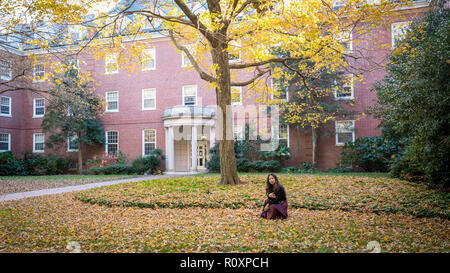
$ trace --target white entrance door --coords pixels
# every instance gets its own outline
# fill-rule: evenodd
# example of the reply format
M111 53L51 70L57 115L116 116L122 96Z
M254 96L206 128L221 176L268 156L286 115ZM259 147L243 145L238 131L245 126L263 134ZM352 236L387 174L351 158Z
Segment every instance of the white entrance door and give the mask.
M205 165L207 150L207 143L204 141L200 141L198 142L197 151L197 168L200 169L206 169L206 163Z

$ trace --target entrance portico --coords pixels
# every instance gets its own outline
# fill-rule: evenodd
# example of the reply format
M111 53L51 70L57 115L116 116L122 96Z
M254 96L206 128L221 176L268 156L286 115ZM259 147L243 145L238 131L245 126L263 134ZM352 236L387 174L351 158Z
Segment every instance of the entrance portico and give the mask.
M210 158L208 152L210 148L214 146L215 140L215 121L214 108L203 106L174 106L165 108L163 117L165 132L165 145L166 165L167 173L176 172L188 172L193 173L202 172L206 172L206 160Z

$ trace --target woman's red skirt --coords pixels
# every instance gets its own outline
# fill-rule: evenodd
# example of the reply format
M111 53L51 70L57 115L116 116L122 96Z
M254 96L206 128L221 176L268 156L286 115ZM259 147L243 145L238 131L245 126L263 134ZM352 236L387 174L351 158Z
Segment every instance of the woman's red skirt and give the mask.
M261 214L261 217L268 219L286 219L288 216L287 210L288 204L287 200L284 201L279 204L274 204L270 205L270 207L268 211L264 211L264 208L269 201L270 200L266 199L263 206L263 210Z

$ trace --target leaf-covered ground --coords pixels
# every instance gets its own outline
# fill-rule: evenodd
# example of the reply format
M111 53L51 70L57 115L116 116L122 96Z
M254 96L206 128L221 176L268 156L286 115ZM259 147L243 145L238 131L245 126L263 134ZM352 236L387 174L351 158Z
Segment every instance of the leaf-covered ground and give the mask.
M111 207L89 204L74 200L73 193L54 196L46 196L15 201L10 201L0 204L0 252L67 252L66 246L71 241L79 242L82 252L365 252L368 242L375 241L379 243L382 252L450 252L449 231L449 221L438 218L415 218L408 215L347 212L339 210L325 210L291 209L287 220L268 221L259 217L260 210L248 208L234 209L208 209L196 208L176 209L124 207Z
M37 197L0 203L0 252L68 252L67 245L72 241L79 243L81 252L368 252L367 246L370 241L377 241L382 252L450 252L450 221L444 217L418 217L409 211L383 212L372 213L371 204L382 204L387 202L389 206L404 206L411 202L446 215L448 208L448 196L427 189L421 186L394 179L332 176L300 176L280 175L281 181L286 186L291 204L297 199L298 208L290 207L288 219L270 221L259 217L261 210L257 202L263 199L264 176L252 175L240 176L249 183L236 187L219 186L214 182L217 176L189 177L131 183L94 189L84 192ZM312 200L325 200L337 208L319 209L308 209L301 199L308 197ZM129 203L123 203L125 199L145 201L149 204L155 200L167 202L167 207L142 208ZM111 201L109 206L80 201L82 196ZM232 200L244 200L244 205L234 207L222 204L233 204ZM182 208L173 208L172 204L181 204L190 204ZM222 206L202 206L208 202ZM365 197L367 202L360 201Z
M0 195L4 194L21 192L45 189L68 186L72 186L97 182L115 180L123 179L128 178L137 177L137 175L65 175L57 175L55 176L0 176Z
M381 177L375 177L296 175L279 175L279 179L286 189L290 208L304 208L316 210L338 209L345 211L351 211L381 213L399 213L408 214L419 217L437 217L449 219L450 194L431 190L422 184L415 184L396 179ZM186 177L170 179L161 179L116 185L93 189L79 193L76 198L85 202L113 206L131 206L151 208L159 207L166 208L186 208L190 207L213 208L256 208L261 207L264 200L265 175L240 175L241 179L247 182L247 184L236 186L219 185L219 175L207 176Z

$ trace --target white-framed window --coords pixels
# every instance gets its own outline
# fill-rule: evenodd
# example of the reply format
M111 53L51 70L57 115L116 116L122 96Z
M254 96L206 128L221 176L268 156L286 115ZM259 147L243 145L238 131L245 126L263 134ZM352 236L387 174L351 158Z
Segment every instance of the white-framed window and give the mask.
M118 152L119 150L119 132L117 131L107 131L106 134L106 139L105 150L107 154L114 154Z
M144 49L142 52L142 62L143 66L142 69L143 71L150 70L155 70L156 68L156 49L154 48L147 48L149 49Z
M116 91L105 92L106 102L106 112L118 112L119 110L119 93L120 92Z
M43 81L45 74L45 69L44 64L36 64L34 65L33 76L33 80L36 82Z
M183 95L182 93L183 101L183 105L188 106L195 106L197 103L197 86L195 85L190 85L188 86L183 86Z
M68 137L67 142L67 151L70 152L77 152L78 150L78 143L75 141L78 139L77 135L73 135L73 136Z
M0 152L9 151L11 150L11 138L9 133L1 133L0 131Z
M156 149L156 129L144 129L143 132L143 156L148 155L150 154L152 150Z
M119 53L110 53L112 54L107 54L105 57L105 74L112 74L119 73L118 54Z
M233 125L233 138L236 140L244 140L245 136L244 133L244 129L243 129L244 127L240 125Z
M239 41L231 40L229 44L228 45L228 52L229 62L237 62L241 61L241 42Z
M11 109L12 101L11 97L4 96L0 96L0 116L5 116L10 117L12 116L11 112L12 113Z
M45 137L44 133L34 133L33 136L33 152L38 153L44 152L45 148Z
M342 121L336 121L335 123L336 137L336 146L342 146L347 142L354 142L355 140L355 130L354 132L355 121L353 120L344 120Z
M342 81L343 79L342 87L335 86L335 99L353 99L354 97L354 86L353 75L351 74L347 74L345 75L344 75Z
M231 86L231 104L234 105L242 105L242 87Z
M276 131L275 131L273 126L271 126L271 132L273 141L274 140L278 140L279 144L280 145L284 145L288 148L290 144L289 139L289 125L287 124L279 124L278 131L278 135L276 135Z
M286 100L287 101L289 97L288 87L283 85L282 86L278 79L271 79L271 88L278 91L276 92L278 93L275 97L275 94L272 94L272 99Z
M403 38L407 31L411 23L411 21L407 21L403 22L391 23L391 37L392 41L391 42L392 48L395 48L396 46L396 40Z
M0 79L5 80L11 80L12 78L12 67L11 62L6 60L0 59Z
M72 68L75 68L76 70L80 70L80 64L79 59L75 58L76 57L72 57L67 60L67 65Z
M45 99L43 98L35 98L34 101L33 106L34 104L33 114L33 118L36 118L43 117L45 113Z
M336 38L339 42L344 48L344 53L347 53L353 50L352 33L351 29L347 31L344 31L340 33L337 34Z
M191 65L191 63L189 59L184 51L182 51L181 53L182 61L182 65L180 66L184 67L187 67Z
M346 5L345 0L333 0L332 3L332 7L336 9L340 7L342 7Z
M154 88L150 88L152 89L143 89L142 92L142 110L155 110L156 108L156 89Z

